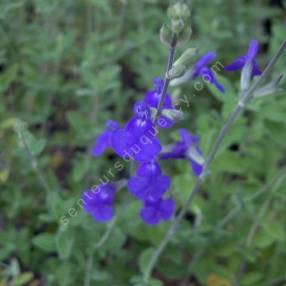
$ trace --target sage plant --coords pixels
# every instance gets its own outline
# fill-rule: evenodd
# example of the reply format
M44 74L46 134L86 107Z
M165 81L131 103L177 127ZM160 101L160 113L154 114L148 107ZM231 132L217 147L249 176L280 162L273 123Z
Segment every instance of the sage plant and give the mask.
M144 282L148 282L159 257L176 231L188 208L194 196L198 193L219 148L233 123L245 109L248 103L258 97L266 96L275 92L282 77L265 82L273 66L284 51L286 46L285 41L266 67L262 73L257 61L259 50L259 44L257 40L251 40L247 51L224 68L228 72L241 71L240 94L235 108L223 126L209 153L206 158L200 147L200 138L187 129L177 129L181 140L165 147L160 140L160 134L170 128L174 128L183 117L182 112L176 108L172 94L168 92L169 86L176 86L200 78L207 84L212 85L223 95L228 92L218 80L214 71L209 67L217 56L213 50L201 55L198 48L188 48L176 59L176 48L188 42L191 32L189 21L190 17L190 9L182 2L178 2L168 9L169 24L162 27L160 33L160 38L163 44L169 48L169 54L166 71L163 78L159 77L154 79L152 88L147 92L143 98L135 103L132 116L128 122L123 125L112 120L107 121L105 130L98 136L90 153L96 157L100 156L108 149L112 149L120 158L133 161L137 171L126 179L127 184L120 184L113 182L99 185L83 193L84 209L98 222L108 222L114 217L114 200L119 188L127 186L129 193L136 199L140 201L142 206L139 215L143 222L149 225L154 225L171 219L174 215L176 207L174 199L168 194L171 184L171 178L165 174L160 165L163 160L184 160L188 162L193 174L196 178L195 185L183 207L172 222L168 231L151 258L144 274Z

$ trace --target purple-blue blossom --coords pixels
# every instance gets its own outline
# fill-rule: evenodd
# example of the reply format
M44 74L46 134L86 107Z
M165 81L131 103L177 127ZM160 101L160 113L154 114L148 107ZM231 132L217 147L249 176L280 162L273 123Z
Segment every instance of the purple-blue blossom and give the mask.
M89 214L97 221L103 223L109 221L113 218L114 212L112 205L114 200L114 196L116 192L116 187L112 184L102 184L93 189L84 192L82 196L84 210Z
M218 82L213 71L212 70L208 65L212 62L213 62L217 55L213 52L208 52L200 58L194 66L192 73L192 78L195 79L199 77L201 77L206 81L215 86L219 91L224 92L224 88L223 85Z
M145 93L144 101L148 106L153 108L157 108L159 104L161 94L163 87L164 82L163 81L161 78L156 78L152 81L154 85L152 90L147 91L146 95ZM163 104L163 108L170 109L174 108L173 107L171 96L168 93Z
M134 159L138 167L136 172L127 182L127 186L129 191L132 195L143 203L143 207L140 213L140 217L148 224L152 225L171 218L175 209L174 201L170 198L164 200L164 196L170 187L171 182L169 177L163 174L158 162L159 159L186 159L191 163L194 173L198 176L202 173L204 161L202 153L198 145L200 139L196 136L191 134L185 129L180 129L181 141L177 142L170 151L160 155L162 148L158 136L157 126L162 127L171 127L174 123L173 119L160 114L158 121L154 122L154 112L158 107L163 86L163 81L159 78L154 79L154 88L146 93L144 99L135 103L132 116L124 127L120 127L119 123L111 120L107 121L106 128L97 138L91 152L93 156L97 157L103 154L107 149L111 149L122 158L127 160ZM93 217L97 222L106 222L112 219L114 213L112 205L115 193L115 184L100 185L94 190L85 191L83 195L84 207L85 211ZM209 54L198 62L196 66L198 75L200 75L213 56ZM162 112L175 110L172 101L171 96L167 93L163 106ZM164 126L160 126L159 122L165 122Z
M128 182L128 188L130 193L138 199L144 201L151 196L155 199L161 198L164 194L170 187L170 178L167 176L162 174L161 169L158 163L154 162L148 162L140 165L135 176L131 177Z
M233 63L230 64L225 67L225 71L233 71L242 70L247 64L251 64L252 66L252 76L256 76L261 75L261 70L260 70L256 60L257 55L259 51L259 44L257 40L252 40L249 45L248 51L246 55L243 55L235 59Z
M162 79L160 78L155 78L153 81L154 85L153 89L149 91L145 94L144 101L150 108L157 109L159 105L161 94L163 87L164 83ZM162 115L157 119L156 124L161 128L169 128L173 126L174 122L175 121L163 115ZM172 102L171 95L167 94L163 103L163 109L172 110L174 109L174 106Z
M114 150L119 156L123 158L130 157L136 161L141 162L147 162L155 159L159 154L161 150L161 145L159 139L155 136L157 135L157 131L151 118L148 114L148 109L143 102L137 103L135 108L136 112L135 114L129 121L124 128L116 130L113 134L112 141L112 146Z
M159 139L156 137L157 131L153 122L152 121L149 108L144 101L135 103L134 112L134 116L129 120L124 128L121 128L117 122L109 120L107 123L107 128L102 134L98 136L96 142L91 151L92 155L97 157L104 153L105 150L110 148L113 149L116 154L125 159L126 158L141 162L147 162L155 159L159 154L161 150L161 145Z
M145 199L144 205L140 212L140 216L144 222L150 225L155 225L161 222L162 221L167 221L171 219L175 210L175 205L174 201L170 198L165 199L159 198L161 199L154 199L153 197L149 197L146 201Z
M114 131L118 130L119 129L119 125L116 121L110 120L108 120L106 124L106 129L98 136L94 145L91 150L91 154L96 157L100 156L101 155L108 149L112 148L112 138Z
M193 171L196 176L200 176L202 173L205 161L203 155L203 154L199 146L199 137L190 133L185 129L180 129L179 132L181 139L180 141L179 141L171 147L171 149L165 152L161 155L161 159L165 160L166 159L184 159L188 160L191 164Z

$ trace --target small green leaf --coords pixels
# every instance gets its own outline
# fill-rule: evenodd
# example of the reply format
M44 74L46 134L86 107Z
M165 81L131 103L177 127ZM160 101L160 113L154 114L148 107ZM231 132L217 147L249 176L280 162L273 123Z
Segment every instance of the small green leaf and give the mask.
M16 79L19 68L18 64L15 64L11 66L2 74L1 73L0 80L0 93L2 93L6 91L9 87L12 82Z
M263 276L262 277L262 273L254 272L253 273L249 273L245 275L244 276L241 280L241 285L244 286L261 285L260 283Z
M271 222L269 223L263 225L263 226L266 232L270 235L276 240L280 241L284 241L285 239L285 232L284 225L282 223L278 222Z
M34 274L30 272L27 272L23 273L14 280L13 283L14 286L20 286L24 285L30 281L31 281L34 275Z
M33 244L40 249L44 250L45 251L54 251L56 248L55 242L55 238L54 235L46 233L42 234L41 234L35 237L32 241Z
M142 252L139 258L139 266L142 273L144 273L145 272L149 262L150 262L150 260L153 254L155 249L153 248L148 248Z
M267 232L264 230L260 230L255 237L254 242L255 246L256 246L263 249L271 245L275 240L272 235L271 235Z
M33 134L32 135L29 131L25 131L27 132L24 132L25 139L28 146L33 155L37 156L38 155L42 152L45 147L46 143L46 140L44 139L36 139Z
M70 255L71 254L74 242L74 238L73 233L70 232L72 231L66 230L64 231L59 231L56 236L56 242L57 250L61 259L67 259Z
M108 272L104 271L93 270L92 277L91 275L92 280L99 281L103 281L107 280L109 276Z

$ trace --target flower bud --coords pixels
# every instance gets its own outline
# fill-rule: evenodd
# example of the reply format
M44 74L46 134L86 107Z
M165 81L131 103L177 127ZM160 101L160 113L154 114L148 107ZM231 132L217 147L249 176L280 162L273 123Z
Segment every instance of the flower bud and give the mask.
M248 89L249 85L250 85L251 77L253 66L252 62L249 62L244 66L242 70L241 77L240 86L242 91L244 91Z
M279 84L283 77L283 75L280 75L276 80L272 81L269 83L258 89L254 92L254 96L255 98L259 97L263 97L269 95L270 95L278 91L279 87Z
M167 25L165 24L161 27L160 32L160 39L163 44L169 47L171 45L172 41L172 36L173 34L171 28Z
M192 30L190 26L186 25L183 30L178 33L177 36L177 46L181 46L186 43L190 40L192 34Z
M168 73L168 78L171 80L178 78L184 75L187 70L189 70L190 66L194 63L193 62L198 50L195 48L189 48L182 54L174 64L172 68Z
M187 67L188 67L193 63L194 59L197 54L198 50L197 48L188 48L176 61L174 64L174 66L178 66L183 65Z
M190 17L191 13L189 7L184 3L176 3L168 8L168 12L167 12L169 17L173 20L180 20L178 19L186 20Z
M184 115L182 111L174 109L163 109L162 111L162 115L168 118L169 119L177 121L182 120L184 119Z
M199 151L193 143L188 149L187 152L187 157L192 160L196 162L197 164L204 165L205 163L205 159L203 155Z
M178 34L183 31L183 30L185 26L185 24L183 20L181 19L177 19L179 20L172 20L172 23L171 24L173 33Z
M173 78L170 83L170 86L177 86L182 84L190 80L192 76L193 70L191 67L190 69L186 70L187 71L180 76Z
M174 65L171 70L169 70L167 75L170 80L180 77L184 74L186 70L186 66L184 65Z

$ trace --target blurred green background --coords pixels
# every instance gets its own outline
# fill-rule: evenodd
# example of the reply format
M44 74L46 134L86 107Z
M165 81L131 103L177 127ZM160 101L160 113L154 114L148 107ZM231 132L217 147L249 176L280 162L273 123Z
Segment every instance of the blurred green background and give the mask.
M103 130L105 121L110 118L124 123L130 116L133 102L141 97L152 85L152 78L163 74L168 51L159 41L158 32L162 24L167 21L166 10L170 1L157 0L0 0L0 210L0 285L106 286L141 285L141 274L153 250L165 234L169 223L150 228L142 223L138 217L139 204L123 189L117 197L115 221L108 225L97 224L76 205L82 191L94 184L113 164L115 157L110 153L96 160L90 157L89 151L95 137ZM210 286L249 285L257 286L286 285L286 171L286 85L284 80L281 91L274 95L253 102L228 135L211 169L211 173L200 196L196 198L176 235L161 258L155 270L150 286L169 285L206 285ZM286 37L286 1L206 0L188 1L192 8L193 39L178 52L188 47L199 47L201 53L211 50L217 51L219 60L225 65L238 55L243 54L252 38L258 39L262 44L259 62L263 67ZM206 154L225 119L236 103L239 85L238 75L221 72L219 76L227 91L224 95L206 87L198 94L191 83L172 90L174 94L187 96L192 106L183 108L187 117L180 125L201 136L202 150ZM171 166L166 163L163 170L173 178L171 192L180 208L191 190L194 180L186 163L177 162ZM274 69L273 77L285 72L285 54ZM162 141L169 142L177 136L174 131L164 133ZM115 178L127 177L128 167Z

